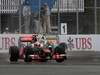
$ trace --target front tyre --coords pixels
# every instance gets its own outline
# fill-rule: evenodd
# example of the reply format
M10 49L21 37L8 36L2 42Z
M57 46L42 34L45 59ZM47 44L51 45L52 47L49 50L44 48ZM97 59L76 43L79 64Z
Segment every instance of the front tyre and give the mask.
M47 62L49 60L44 58L40 60L42 61L40 62Z
M12 46L9 48L10 60L9 58L10 62L17 62L19 57L19 51L17 46Z
M60 63L64 62L64 59L56 59L56 62Z

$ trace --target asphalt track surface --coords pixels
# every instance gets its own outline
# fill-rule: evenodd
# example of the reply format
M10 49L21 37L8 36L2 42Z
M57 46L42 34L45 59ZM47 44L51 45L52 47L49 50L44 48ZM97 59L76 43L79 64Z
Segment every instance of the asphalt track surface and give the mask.
M18 61L20 62L15 63L11 63L9 62L9 58L8 54L0 54L0 75L100 75L100 58L92 58L88 57L82 58L83 57L79 58L73 58L69 57L67 60L62 63L57 63L56 61L52 60L45 63L36 62L26 63L21 60Z

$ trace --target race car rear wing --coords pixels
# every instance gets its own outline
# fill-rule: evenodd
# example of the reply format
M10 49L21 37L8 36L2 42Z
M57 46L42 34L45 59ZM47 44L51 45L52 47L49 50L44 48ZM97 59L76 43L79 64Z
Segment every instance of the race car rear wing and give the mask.
M26 35L22 35L19 40L21 41L19 42L32 42L34 36L37 36L37 34L24 34Z
M26 37L21 37L19 38L20 42L32 42L32 36L24 36Z

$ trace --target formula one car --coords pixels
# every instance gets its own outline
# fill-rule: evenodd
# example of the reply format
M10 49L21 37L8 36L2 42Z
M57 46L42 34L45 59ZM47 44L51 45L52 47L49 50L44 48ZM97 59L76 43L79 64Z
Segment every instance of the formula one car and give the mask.
M66 54L65 50L66 48L66 44L64 43L58 44L55 48L54 45L53 45L48 42L49 41L45 39L46 40L42 40L44 39L44 37L43 35L42 39L41 39L37 37L39 35L35 34L32 34L34 35L21 36L19 39L19 46L12 46L9 48L10 62L16 62L19 60L17 59L22 59L26 62L32 62L33 60L36 61L45 62L49 60L56 60L58 62L63 62L66 58Z

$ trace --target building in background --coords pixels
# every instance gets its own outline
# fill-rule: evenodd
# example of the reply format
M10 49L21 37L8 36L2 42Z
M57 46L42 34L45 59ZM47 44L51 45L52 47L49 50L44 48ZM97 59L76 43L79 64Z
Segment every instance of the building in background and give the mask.
M68 28L67 26L68 29L67 32L68 30L68 34L75 34L79 32L79 27L78 29L79 25L79 24L78 20L79 22L78 18L80 16L76 13L84 13L85 12L84 8L85 10L84 6L85 8L84 4L85 0L57 0L54 5L52 9L51 8L52 14L52 23L54 23L54 25L55 25L53 29L58 32L59 32L61 23L67 23Z
M4 32L6 27L8 27L11 33L12 32L13 32L20 27L18 27L19 22L18 18L19 19L18 17L19 15L18 10L19 12L20 3L23 4L24 0L21 0L21 3L20 0L0 0L0 32L3 33Z

